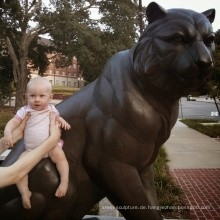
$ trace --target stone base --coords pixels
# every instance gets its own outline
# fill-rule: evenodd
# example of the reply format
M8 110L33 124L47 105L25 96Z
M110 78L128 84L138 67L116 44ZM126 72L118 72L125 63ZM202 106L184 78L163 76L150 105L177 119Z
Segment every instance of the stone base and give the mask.
M125 220L125 218L121 217L104 216L97 216L87 215L81 220ZM178 220L176 219L168 219L171 220ZM183 219L186 220L190 220L188 219ZM182 219L177 219L180 220ZM166 220L165 218L164 220Z
M84 216L83 220L126 220L122 217L118 217L106 216L95 216L88 215Z

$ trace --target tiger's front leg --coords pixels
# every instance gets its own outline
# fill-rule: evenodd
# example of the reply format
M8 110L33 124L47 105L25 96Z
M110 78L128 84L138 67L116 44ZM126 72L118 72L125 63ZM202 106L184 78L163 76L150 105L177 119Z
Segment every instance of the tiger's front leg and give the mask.
M109 192L108 197L114 205L123 215L127 220L159 220L163 219L159 210L155 209L152 209L149 207L158 206L158 204L154 185L154 181L152 171L152 167L145 171L141 177L137 170L134 166L121 162L110 157L106 155L102 158L101 165L101 170L103 181L106 187L106 191Z

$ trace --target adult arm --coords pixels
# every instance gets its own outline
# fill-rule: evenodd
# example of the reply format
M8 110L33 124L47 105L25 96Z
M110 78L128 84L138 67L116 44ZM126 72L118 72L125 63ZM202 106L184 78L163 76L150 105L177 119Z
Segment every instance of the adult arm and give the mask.
M15 163L8 167L0 167L0 187L3 187L9 185L14 184L17 182L27 174L45 155L49 150L56 146L59 140L61 135L61 131L59 127L58 122L54 121L54 117L50 115L50 135L48 139L38 147L33 150L24 156L21 160L17 160Z
M15 118L13 118L6 124L4 132L3 143L4 144L8 145L9 147L13 147L13 133L12 135L13 130L21 124L21 121L14 117Z

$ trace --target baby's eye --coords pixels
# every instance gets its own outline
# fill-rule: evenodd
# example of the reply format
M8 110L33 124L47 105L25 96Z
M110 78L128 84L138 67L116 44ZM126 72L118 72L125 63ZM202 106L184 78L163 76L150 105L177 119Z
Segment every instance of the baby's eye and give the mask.
M40 95L41 98L45 97L45 95Z

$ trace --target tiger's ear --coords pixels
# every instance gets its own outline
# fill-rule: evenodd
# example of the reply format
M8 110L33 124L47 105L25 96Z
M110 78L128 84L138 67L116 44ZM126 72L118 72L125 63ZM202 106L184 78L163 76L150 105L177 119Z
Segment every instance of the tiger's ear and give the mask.
M149 23L151 23L160 18L166 15L167 13L167 11L162 7L156 3L154 2L152 2L147 6L146 11L147 19Z
M210 9L208 10L203 12L203 14L207 17L210 22L210 23L214 23L213 22L215 18L215 9Z

